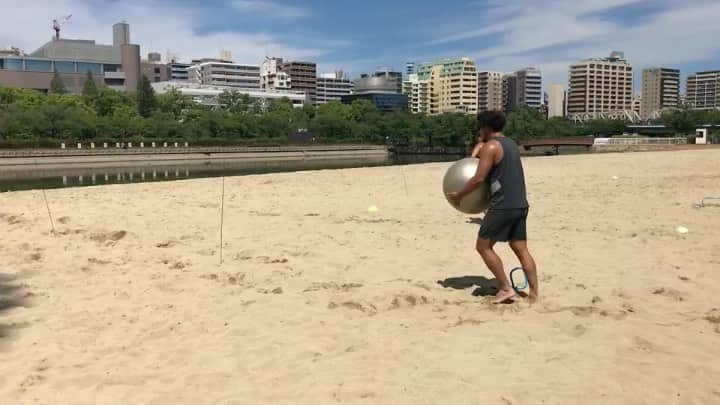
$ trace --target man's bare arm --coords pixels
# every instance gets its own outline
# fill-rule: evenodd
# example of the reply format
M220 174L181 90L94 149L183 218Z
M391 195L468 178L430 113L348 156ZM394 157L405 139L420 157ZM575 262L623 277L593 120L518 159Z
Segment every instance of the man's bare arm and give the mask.
M471 193L476 188L484 182L492 168L496 155L499 151L500 145L496 142L489 142L482 147L480 151L479 162L475 175L468 181L463 189L458 193L457 197L459 200Z

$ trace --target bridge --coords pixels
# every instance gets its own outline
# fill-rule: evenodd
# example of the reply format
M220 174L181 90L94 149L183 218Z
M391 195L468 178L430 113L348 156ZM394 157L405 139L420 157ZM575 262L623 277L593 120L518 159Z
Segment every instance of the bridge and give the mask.
M627 123L640 125L645 124L649 124L653 122L657 122L661 117L664 112L671 110L670 108L665 110L657 110L652 112L645 117L641 117L638 111L634 110L622 110L602 112L570 113L568 116L577 124L581 124L591 120L600 119L622 120ZM712 107L710 108L704 108L698 110L720 110L720 107Z

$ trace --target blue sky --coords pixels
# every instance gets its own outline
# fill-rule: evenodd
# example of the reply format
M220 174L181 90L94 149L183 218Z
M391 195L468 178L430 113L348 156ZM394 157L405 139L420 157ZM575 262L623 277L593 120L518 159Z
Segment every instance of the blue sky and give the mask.
M342 69L354 77L383 65L402 70L406 61L422 62L444 57L470 56L482 70L512 71L527 66L536 66L543 70L545 84L554 82L567 83L567 65L580 59L605 56L612 50L622 50L635 67L637 89L642 67L665 66L681 68L683 76L698 70L720 69L720 0L510 0L378 1L198 0L108 0L0 0L3 11L14 17L0 24L0 47L12 45L32 51L52 36L51 20L72 12L72 21L62 29L65 37L95 39L103 44L111 41L111 23L124 20L131 24L131 40L143 46L143 54L150 50L177 55L181 59L218 56L222 49L229 50L237 62L260 64L265 55L316 61L323 72Z

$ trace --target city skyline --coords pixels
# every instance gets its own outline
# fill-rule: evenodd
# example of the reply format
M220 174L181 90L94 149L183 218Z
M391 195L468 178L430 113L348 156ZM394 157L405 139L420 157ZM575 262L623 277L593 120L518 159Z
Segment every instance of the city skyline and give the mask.
M712 20L720 11L720 2L704 0L680 2L670 0L546 1L540 6L529 0L507 1L447 1L440 4L422 4L399 1L389 4L372 1L347 5L315 1L298 4L280 0L216 0L204 2L157 0L110 2L79 0L34 1L32 5L16 0L3 0L3 7L12 10L14 17L0 28L0 47L17 46L30 53L53 35L51 21L62 15L73 13L73 20L64 27L61 36L67 38L94 39L99 43L112 42L106 26L123 19L133 26L132 42L141 44L143 55L155 50L165 56L168 49L184 62L196 58L218 56L222 50L229 50L236 62L260 65L265 55L317 62L319 73L342 69L355 78L380 66L388 66L402 72L406 62L426 62L445 57L468 56L476 62L478 69L510 72L532 65L542 71L544 88L553 83L567 83L569 66L579 60L607 55L611 50L622 50L638 72L645 67L667 66L680 69L683 77L694 72L720 68L720 43L713 39L720 33L720 29ZM634 91L640 90L640 77L635 77Z

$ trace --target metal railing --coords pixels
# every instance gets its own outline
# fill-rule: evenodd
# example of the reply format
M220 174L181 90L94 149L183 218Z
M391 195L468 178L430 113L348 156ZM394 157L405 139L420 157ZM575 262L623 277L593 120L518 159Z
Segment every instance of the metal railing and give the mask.
M621 138L595 138L594 142L594 146L615 145L680 145L687 144L687 138L683 137L653 138Z

